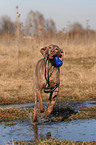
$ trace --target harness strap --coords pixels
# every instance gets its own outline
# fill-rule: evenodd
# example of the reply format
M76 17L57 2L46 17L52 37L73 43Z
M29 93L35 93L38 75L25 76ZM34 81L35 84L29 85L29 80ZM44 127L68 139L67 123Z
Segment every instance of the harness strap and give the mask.
M45 90L47 88L44 88L44 91L46 93L52 93L59 85L60 84L56 84L54 88L50 89L50 91ZM58 92L58 91L57 90L57 92Z
M49 63L48 58L47 56L45 68L45 73L46 85L45 87L44 90L45 93L53 93L54 90L58 87L59 87L60 81L59 84L57 84L54 86L55 87L49 90L46 90L45 89L47 89L46 86L48 85L49 87ZM46 74L46 70L47 60L48 62L48 74ZM58 69L59 71L59 68ZM48 77L48 78L47 79L47 77Z

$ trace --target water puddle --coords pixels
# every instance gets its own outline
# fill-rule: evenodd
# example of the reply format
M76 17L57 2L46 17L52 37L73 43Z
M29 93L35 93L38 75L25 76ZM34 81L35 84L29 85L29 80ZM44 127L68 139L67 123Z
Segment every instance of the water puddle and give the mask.
M38 125L34 127L32 124L31 119L28 123L28 121L21 122L19 121L18 120L16 125L9 127L11 126L6 126L6 123L4 122L0 124L0 144L3 145L9 143L11 144L13 140L14 141L34 141L35 139L39 139L43 137L54 137L57 139L65 140L65 139L69 140L68 139L79 141L88 141L95 140L96 142L96 119L92 119L86 120L82 119L80 120L76 120L65 122L45 122L47 123L42 122ZM79 101L74 101L70 102L57 102L57 106L58 105L65 107L69 107L73 109L78 111L78 108L81 107L91 107L96 106L96 101L87 101L83 102ZM0 105L1 108L11 108L9 107L16 108L32 108L34 107L34 103L27 103L29 104L25 104L7 105ZM44 106L46 106L46 102L43 102ZM38 105L39 107L39 104Z
M34 103L28 103L26 104L17 104L5 105L0 105L0 108L11 108L9 107L14 108L30 108L28 107L33 108L34 107Z
M78 109L80 107L91 107L96 106L96 101L83 101L85 102L79 101L67 101L69 102L65 101L67 102L57 102L57 104L63 104L63 106L68 107L70 107L74 109ZM0 108L11 108L9 107L14 108L33 108L34 107L34 103L28 103L26 104L19 104L5 105L0 105ZM46 102L43 102L44 106L47 106ZM37 103L37 104L39 108L39 103Z
M79 141L89 141L93 140L96 141L96 120L94 119L87 120L81 119L83 120L79 120L67 122L49 123L45 123L35 126L37 127L32 126L31 122L17 122L17 125L10 127L5 125L5 123L1 123L0 126L0 144L3 145L7 143L12 143L12 141L34 141L35 139L39 139L43 137L49 137L47 136L54 137L57 139L65 140L66 139L70 139L74 141L74 140Z

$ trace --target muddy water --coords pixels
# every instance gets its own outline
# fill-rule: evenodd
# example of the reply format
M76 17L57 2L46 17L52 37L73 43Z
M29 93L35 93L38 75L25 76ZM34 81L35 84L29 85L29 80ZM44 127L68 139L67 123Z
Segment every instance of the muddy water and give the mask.
M12 143L12 141L34 141L35 139L39 139L43 137L54 137L57 139L65 140L66 139L70 139L74 141L74 140L79 141L88 141L95 140L96 142L96 121L95 119L91 119L87 120L82 119L82 120L71 121L67 122L60 122L56 123L52 122L48 123L50 122L42 123L40 124L35 127L34 128L30 119L29 123L28 121L20 122L19 120L15 126L6 126L6 124L5 123L1 123L0 126L0 144L3 145L9 142L10 143ZM63 102L63 105L71 107L76 110L78 110L78 107L91 107L96 105L96 101L92 101L80 102L73 101L75 102ZM18 108L33 108L34 106L34 104L18 104L20 105L0 106L0 107L5 108L9 107ZM46 103L43 104L46 106Z

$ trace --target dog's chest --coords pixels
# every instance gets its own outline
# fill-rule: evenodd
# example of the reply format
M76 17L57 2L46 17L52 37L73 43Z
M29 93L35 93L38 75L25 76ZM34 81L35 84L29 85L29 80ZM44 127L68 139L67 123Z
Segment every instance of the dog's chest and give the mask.
M45 73L45 77L48 81L49 79L49 82L54 82L58 83L59 81L59 68L52 66L48 67L50 68L46 67Z

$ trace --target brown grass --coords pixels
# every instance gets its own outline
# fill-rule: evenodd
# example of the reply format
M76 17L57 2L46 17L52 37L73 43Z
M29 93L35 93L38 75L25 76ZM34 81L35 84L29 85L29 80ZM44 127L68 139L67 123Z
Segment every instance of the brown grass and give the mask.
M29 119L29 115L28 112L25 111L27 110L14 108L9 108L7 109L0 109L0 122L6 121L10 121L14 120L12 121L17 120L23 120L21 121L25 120L28 120Z
M84 111L96 111L96 106L92 106L94 107L81 107L77 110Z
M57 101L72 100L96 100L96 46L95 37L90 38L88 45L86 43L87 39L83 39L79 40L79 38L77 39L71 40L70 39L68 44L66 43L66 39L61 35L54 35L54 37L42 37L40 38L34 37L31 39L26 39L21 36L19 37L21 37L17 45L17 43L14 36L4 35L5 36L0 36L0 104L21 103L29 102L33 102L34 101L33 90L33 75L35 66L38 60L39 59L43 57L40 53L40 48L43 46L51 44L55 44L62 48L65 52L65 57L63 66L61 68L61 78L59 97L58 95ZM42 100L46 101L46 97Z
M55 145L95 145L96 143L96 141L85 141L87 142L83 141L77 141L67 140L61 141L63 140L57 140L53 138L49 139L47 139L35 140L37 141L33 143L29 142L28 143L26 142L19 142L19 141L13 144L24 145L52 145L50 144Z

